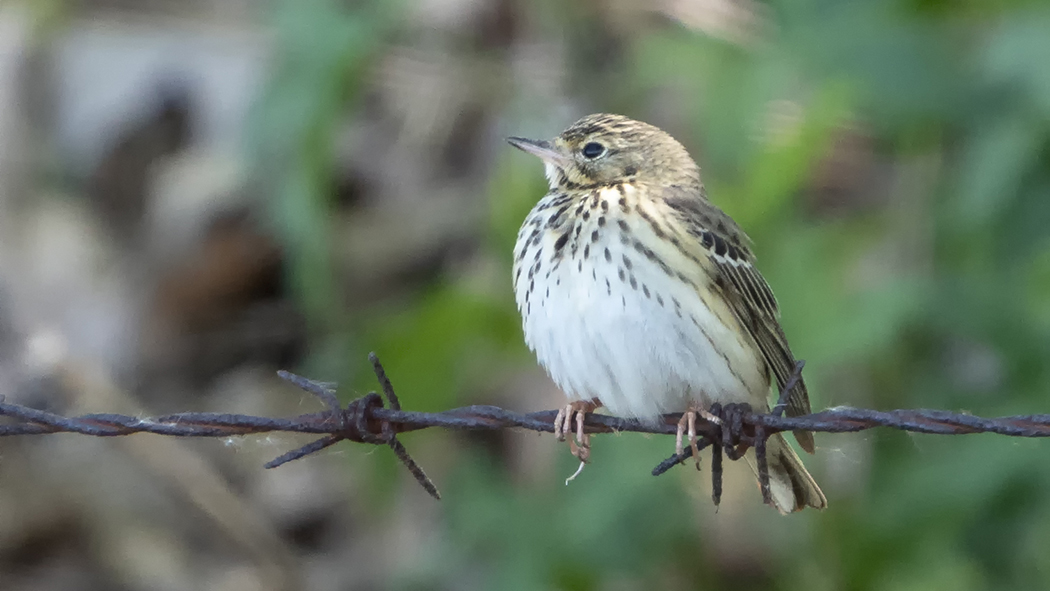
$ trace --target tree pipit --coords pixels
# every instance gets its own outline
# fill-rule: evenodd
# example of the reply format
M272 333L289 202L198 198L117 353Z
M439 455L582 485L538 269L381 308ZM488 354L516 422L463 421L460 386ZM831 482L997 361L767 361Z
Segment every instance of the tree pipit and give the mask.
M575 430L572 452L584 463L589 459L590 441L583 428L583 415L602 405L617 416L656 421L663 413L686 412L679 425L678 452L684 445L683 438L696 448L696 415L704 416L712 403L748 403L757 410L769 410L768 398L773 377L782 388L796 365L779 321L779 310L772 291L755 266L749 239L733 220L708 200L697 165L680 143L656 127L618 115L598 114L583 118L549 142L510 137L509 143L543 160L550 189L528 215L518 235L514 255L514 289L527 344L571 402L556 419L555 432L561 438ZM783 513L827 505L824 495L784 438L778 433L768 440L767 456L773 504ZM807 387L800 379L788 397L788 417L810 413ZM794 432L799 445L810 454L815 449L811 432Z

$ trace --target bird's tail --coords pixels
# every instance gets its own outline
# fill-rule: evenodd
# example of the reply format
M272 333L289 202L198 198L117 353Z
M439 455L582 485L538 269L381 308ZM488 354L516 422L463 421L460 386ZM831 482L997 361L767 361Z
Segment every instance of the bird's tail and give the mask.
M769 475L770 491L774 506L783 514L800 510L808 506L820 509L826 508L827 504L826 498L813 478L808 472L798 456L782 436L778 432L767 439L766 454ZM757 470L753 457L748 455L748 462L757 476Z

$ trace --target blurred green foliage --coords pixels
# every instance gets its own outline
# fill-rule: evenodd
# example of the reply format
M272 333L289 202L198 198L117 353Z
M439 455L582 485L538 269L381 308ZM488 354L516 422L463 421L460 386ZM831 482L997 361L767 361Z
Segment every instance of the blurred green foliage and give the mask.
M256 122L248 141L255 166L254 176L264 186L276 187L268 192L270 219L282 240L290 262L288 282L304 311L324 360L313 364L319 372L331 373L348 354L345 314L340 308L331 254L333 209L330 196L334 186L334 123L359 100L367 68L392 32L398 6L391 2L358 2L355 10L347 11L337 0L273 1L270 7L270 22L277 33L274 75L256 109Z
M645 119L653 96L672 96L677 136L701 156L710 194L754 237L761 268L779 297L794 350L805 359L815 405L960 408L984 415L1049 412L1050 396L1050 11L1036 2L972 3L808 0L759 4L767 23L763 38L743 48L673 24L648 25L625 32L602 20L601 12L544 3L519 7L532 36L565 45L569 81L585 111L613 110ZM830 436L810 463L829 496L829 510L781 518L751 497L725 501L748 506L737 535L754 554L736 568L717 551L721 540L699 525L719 519L704 503L707 474L652 479L647 470L669 451L669 442L627 436L596 438L594 463L567 489L556 477L537 484L510 480L498 456L465 442L444 475L444 531L433 532L432 554L404 565L404 577L390 584L406 588L595 589L603 588L922 589L1050 589L1050 469L1045 442L982 436L939 438L878 431L854 437L854 448ZM359 320L348 324L339 308L329 249L332 123L353 105L361 81L399 27L398 12L382 3L356 2L351 10L334 2L274 2L272 13L283 61L258 114L256 148L274 183L272 211L292 254L292 281L316 324L355 340L359 350L378 349L407 406L428 410L481 401L509 369L529 367L510 288L510 252L519 223L545 189L540 167L525 156L503 148L486 184L489 227L479 229L484 250L504 271L487 290L451 277L429 287L398 310L357 311ZM847 192L845 210L830 213L812 201L813 179L844 127L863 129L878 173ZM798 106L789 134L775 142L756 140L777 100ZM873 194L872 202L851 208L850 195ZM566 453L559 453L557 474L572 472ZM524 87L511 106L535 104ZM364 374L354 383L358 391L373 388Z

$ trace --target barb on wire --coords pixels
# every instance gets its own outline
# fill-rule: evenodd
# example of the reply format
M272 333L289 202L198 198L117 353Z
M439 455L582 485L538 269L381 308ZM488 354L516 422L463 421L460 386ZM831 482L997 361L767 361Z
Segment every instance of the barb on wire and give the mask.
M551 433L557 411L519 413L493 406L476 405L432 413L404 411L382 366L374 353L369 358L384 396L373 392L341 406L333 384L315 381L289 372L277 372L281 378L318 397L326 407L325 411L284 418L274 418L235 414L186 412L153 418L141 418L116 414L91 414L69 417L6 402L0 396L0 416L9 420L0 424L0 437L68 433L100 437L109 437L143 433L182 437L223 437L271 432L292 432L324 435L319 439L268 462L268 469L311 454L342 441L389 446L421 486L435 498L440 498L437 488L396 437L401 433L435 427L462 430L496 430L515 428ZM712 447L712 485L714 503L718 503L721 492L722 455L738 460L752 446L761 461L767 438L775 433L798 430L833 433L856 432L882 426L917 433L954 435L980 433L992 433L1014 437L1050 437L1050 414L1027 415L986 418L966 414L928 409L879 411L840 406L804 416L784 417L786 396L800 376L803 363L799 363L770 413L755 412L746 405L714 405L711 411L721 422L697 421L698 450ZM656 424L592 413L585 417L585 433L636 432L658 434L675 434L682 414L669 414ZM657 476L689 458L693 450L687 445L681 455L672 455L651 471ZM769 477L766 463L758 460L760 481L765 501L769 502Z

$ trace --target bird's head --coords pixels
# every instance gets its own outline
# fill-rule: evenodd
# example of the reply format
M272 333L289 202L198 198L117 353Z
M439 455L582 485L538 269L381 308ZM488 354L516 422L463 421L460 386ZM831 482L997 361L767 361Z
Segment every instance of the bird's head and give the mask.
M546 141L512 137L507 140L514 146L543 160L551 189L566 189L630 182L685 186L700 185L699 168L683 146L668 134L654 126L618 115L594 114L581 119L552 140Z

